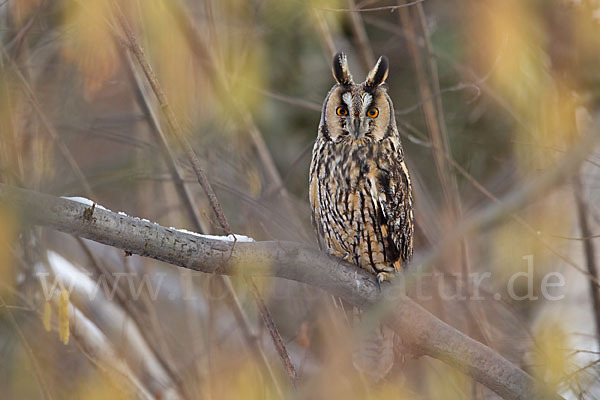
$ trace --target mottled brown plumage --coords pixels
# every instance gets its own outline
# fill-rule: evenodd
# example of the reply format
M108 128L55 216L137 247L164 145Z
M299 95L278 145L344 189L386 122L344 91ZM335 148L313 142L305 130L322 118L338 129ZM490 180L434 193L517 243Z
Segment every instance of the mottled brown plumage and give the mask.
M384 57L380 58L363 83L355 84L349 71L345 55L339 54L334 57L333 73L337 82L329 92L324 103L317 137L313 150L310 171L310 200L313 224L317 233L320 247L331 254L344 259L376 275L379 282L386 280L396 271L400 271L412 257L414 224L411 184L394 115L392 101L388 95L385 83L388 73L388 60Z

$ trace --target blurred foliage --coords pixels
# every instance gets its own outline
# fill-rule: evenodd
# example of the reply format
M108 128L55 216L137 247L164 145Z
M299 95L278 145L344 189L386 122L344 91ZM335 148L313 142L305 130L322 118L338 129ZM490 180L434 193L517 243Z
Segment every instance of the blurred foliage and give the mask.
M13 256L13 250L16 244L18 231L17 219L15 218L14 211L5 206L0 206L0 221L2 221L2 226L0 226L0 297L6 301L10 302L12 300L17 270L14 267L15 260Z
M534 349L531 356L532 370L534 375L552 386L554 390L557 390L570 369L568 350L569 346L568 335L565 330L563 325L564 321L550 320L546 318L538 323L534 332L534 339L537 345Z

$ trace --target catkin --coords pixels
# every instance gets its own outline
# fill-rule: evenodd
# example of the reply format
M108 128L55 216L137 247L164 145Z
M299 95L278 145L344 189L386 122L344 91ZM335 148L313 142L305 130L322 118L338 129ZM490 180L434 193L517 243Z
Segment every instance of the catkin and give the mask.
M69 302L69 294L68 290L64 289L60 294L59 301L59 333L61 341L66 345L68 344L69 340L69 314L68 310Z

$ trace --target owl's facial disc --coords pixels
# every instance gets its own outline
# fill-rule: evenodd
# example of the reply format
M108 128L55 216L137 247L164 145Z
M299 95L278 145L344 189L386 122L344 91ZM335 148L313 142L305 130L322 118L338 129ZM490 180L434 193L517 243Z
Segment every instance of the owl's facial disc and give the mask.
M344 118L345 133L356 140L364 138L369 134L372 129L372 120L378 116L378 109L372 105L373 101L373 94L365 92L359 89L353 92L348 91L342 94L341 98L343 103L339 108L344 108L344 114L338 113L338 116Z
M339 53L334 57L332 69L336 83L329 93L324 104L319 129L319 133L323 138L337 142L351 142L356 141L362 143L382 140L390 134L395 128L395 120L393 116L393 106L387 92L385 83L389 70L389 64L387 58L383 56L379 58L372 70L368 73L365 81L357 85L353 80L349 70L347 57L343 53Z
M324 137L335 142L357 142L361 144L380 141L384 138L393 122L390 118L391 104L384 87L371 87L362 84L346 86L337 85L332 89L325 104L321 130Z

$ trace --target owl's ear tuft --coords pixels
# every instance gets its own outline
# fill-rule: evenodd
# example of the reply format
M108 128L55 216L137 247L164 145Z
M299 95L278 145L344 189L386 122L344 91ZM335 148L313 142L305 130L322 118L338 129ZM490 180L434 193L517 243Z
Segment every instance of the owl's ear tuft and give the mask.
M389 62L387 56L381 56L371 71L369 72L365 81L365 85L371 87L376 87L384 83L388 75L389 69Z
M332 71L335 79L340 85L349 85L354 83L348 65L347 56L343 53L337 53L333 59Z

